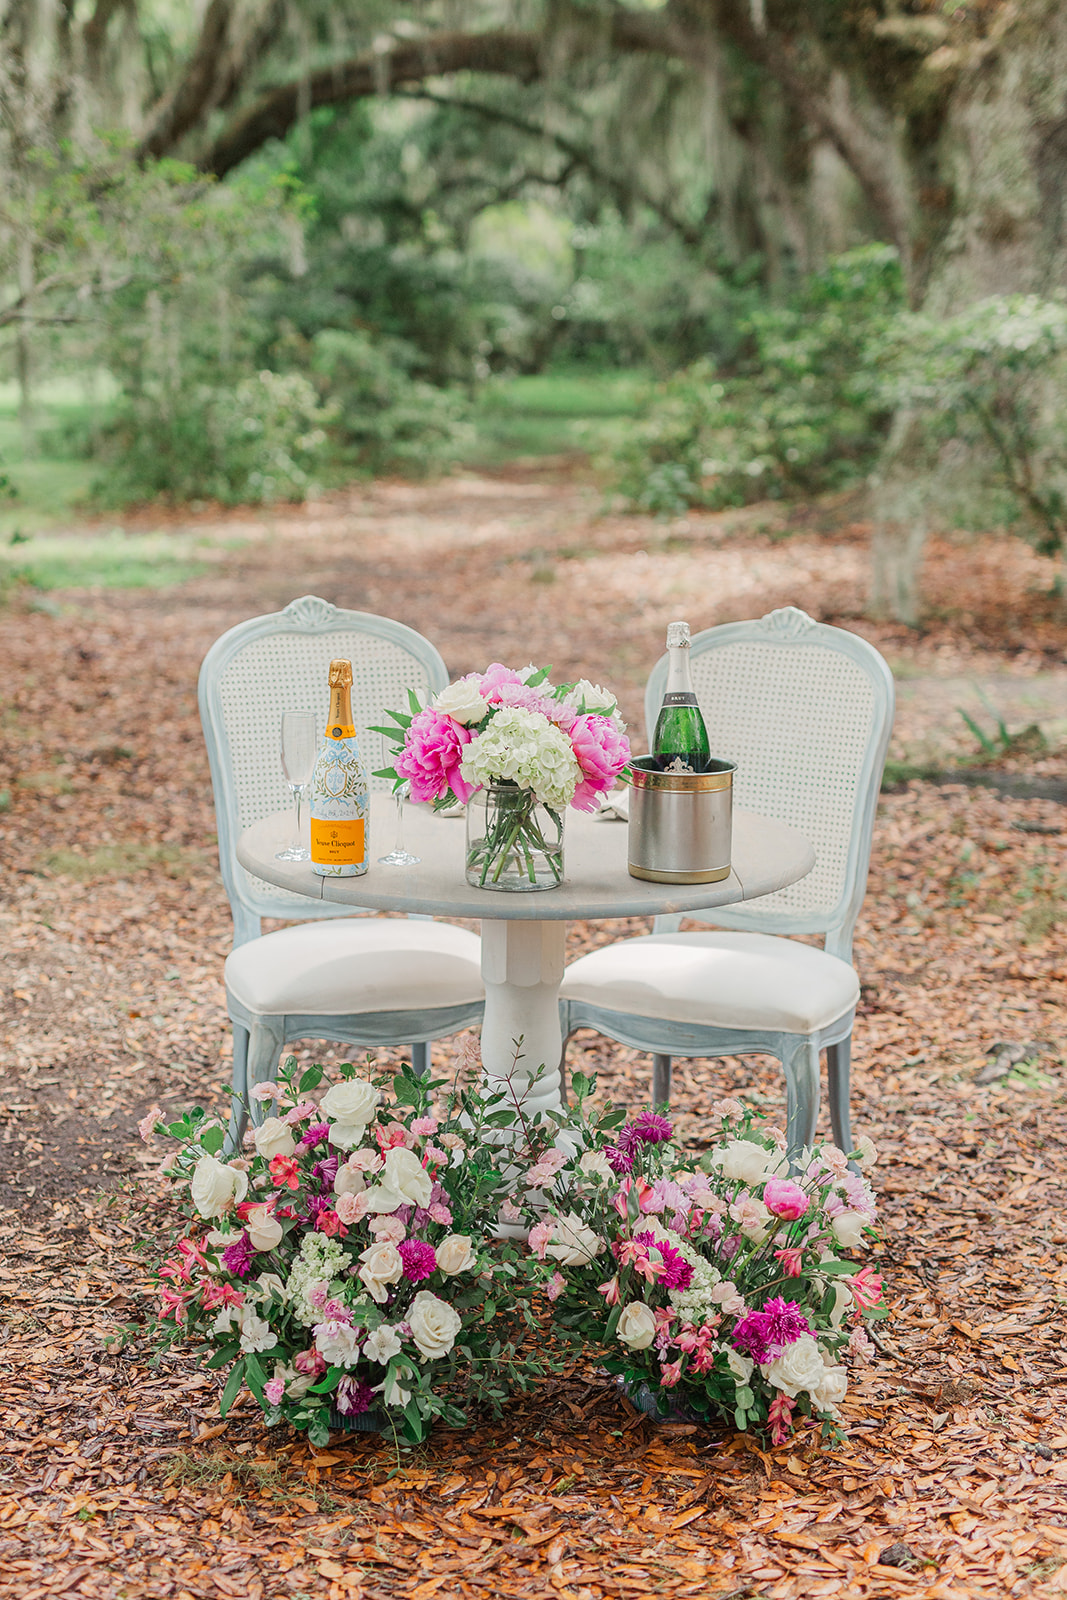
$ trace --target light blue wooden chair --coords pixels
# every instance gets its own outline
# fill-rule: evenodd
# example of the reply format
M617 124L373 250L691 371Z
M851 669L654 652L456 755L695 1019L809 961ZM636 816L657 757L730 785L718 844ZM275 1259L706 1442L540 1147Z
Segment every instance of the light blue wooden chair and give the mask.
M787 1136L792 1152L812 1143L820 1099L819 1052L826 1049L830 1112L835 1142L847 1152L851 1147L849 1111L850 1047L859 983L851 962L853 930L865 891L874 816L893 717L894 691L890 670L877 650L855 634L818 623L792 606L753 621L724 625L694 635L691 656L692 677L715 756L736 762L734 804L789 824L811 838L818 858L811 873L787 889L697 918L726 932L679 931L680 916L658 916L652 934L620 941L578 959L566 969L561 992L564 1037L585 1026L653 1055L652 1099L657 1106L670 1102L671 1058L771 1053L783 1064L787 1091ZM646 725L654 727L666 683L667 657L661 658L647 682ZM787 936L822 934L825 948L813 948Z
M253 877L236 861L235 842L245 827L293 803L280 765L280 720L282 709L321 708L326 725L328 664L333 657L351 658L353 714L368 772L389 762L382 736L366 732L387 707L406 708L409 687L424 700L449 682L443 659L430 642L401 622L341 609L310 595L275 613L240 623L217 640L204 659L199 678L199 703L214 790L221 874L234 917L234 947L225 964L227 1007L233 1027L233 1108L227 1148L239 1146L247 1121L250 1090L274 1074L284 1045L297 1038L327 1039L360 1046L410 1045L415 1070L427 1071L430 1041L481 1022L484 997L477 935L424 917L388 919L300 896ZM263 918L301 919L301 925L262 935ZM370 778L372 788L388 790L388 780Z

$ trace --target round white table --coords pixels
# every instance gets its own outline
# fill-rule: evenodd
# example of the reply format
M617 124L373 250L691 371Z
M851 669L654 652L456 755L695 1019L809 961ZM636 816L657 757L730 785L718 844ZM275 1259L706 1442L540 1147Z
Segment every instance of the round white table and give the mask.
M510 1077L513 1090L521 1096L541 1064L547 1069L524 1103L532 1114L561 1106L559 1071L562 1049L558 999L563 973L567 921L694 912L756 898L794 883L812 869L816 857L810 841L796 830L765 817L734 811L732 871L719 883L684 885L645 882L627 873L627 824L567 810L564 882L555 889L519 893L487 890L468 885L464 877L465 829L463 818L435 814L429 806L405 806L404 845L421 860L408 868L379 865L374 857L387 851L395 833L395 802L389 794L373 794L371 806L371 867L357 878L320 878L307 863L276 860L276 852L292 838L292 811L270 814L243 832L237 847L238 860L250 872L270 883L311 898L363 909L480 919L485 1005L480 1049L488 1081Z

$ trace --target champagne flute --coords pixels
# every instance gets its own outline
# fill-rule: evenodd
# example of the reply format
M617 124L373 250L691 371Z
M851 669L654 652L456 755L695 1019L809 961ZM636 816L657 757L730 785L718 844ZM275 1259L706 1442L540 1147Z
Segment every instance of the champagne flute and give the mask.
M386 855L378 859L379 864L394 866L407 866L416 864L422 859L403 848L403 801L410 796L410 784L405 782L395 790L396 806L396 837L393 849Z
M305 791L311 779L317 754L318 736L318 719L314 711L283 711L281 722L281 758L284 775L293 795L295 806L295 834L292 842L287 848L276 853L276 859L290 861L310 861L310 852L303 844L301 825L301 805Z

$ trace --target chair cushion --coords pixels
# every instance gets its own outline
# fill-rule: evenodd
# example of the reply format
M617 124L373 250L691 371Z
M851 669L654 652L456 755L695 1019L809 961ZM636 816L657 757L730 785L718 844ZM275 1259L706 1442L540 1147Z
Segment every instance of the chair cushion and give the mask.
M445 923L405 919L361 918L317 921L264 935L235 949L225 961L226 989L250 1012L258 1014L355 1015L366 1012L427 1009L479 1002L485 994L480 972L480 941L474 933Z
M565 970L561 997L629 1015L722 1027L811 1034L850 1011L859 998L859 983L854 969L841 959L784 937L734 932L689 932L636 937L618 942L578 959Z

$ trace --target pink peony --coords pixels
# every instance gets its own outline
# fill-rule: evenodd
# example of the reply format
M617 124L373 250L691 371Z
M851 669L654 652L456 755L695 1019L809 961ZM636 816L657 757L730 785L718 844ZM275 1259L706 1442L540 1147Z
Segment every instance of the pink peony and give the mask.
M590 811L595 809L604 791L610 787L630 757L629 740L610 717L587 714L577 717L569 732L575 756L583 773L583 780L577 787L571 803L575 808Z
M482 675L470 674L464 681L473 682L484 699L493 704L499 703L499 690L506 685L519 685L525 687L522 679L518 673L500 663L492 663Z
M515 708L542 714L549 720L556 720L556 704L550 701L536 688L530 688L523 684L501 683L488 698L491 704Z
M805 1214L809 1207L809 1198L798 1185L789 1180L772 1177L768 1181L763 1192L763 1200L768 1209L775 1215L786 1220L797 1220Z
M459 801L465 803L475 790L461 776L460 767L464 746L473 738L472 730L458 723L449 716L427 708L414 717L406 732L404 747L396 759L395 768L397 776L410 782L411 799L417 803L443 798L451 789Z

